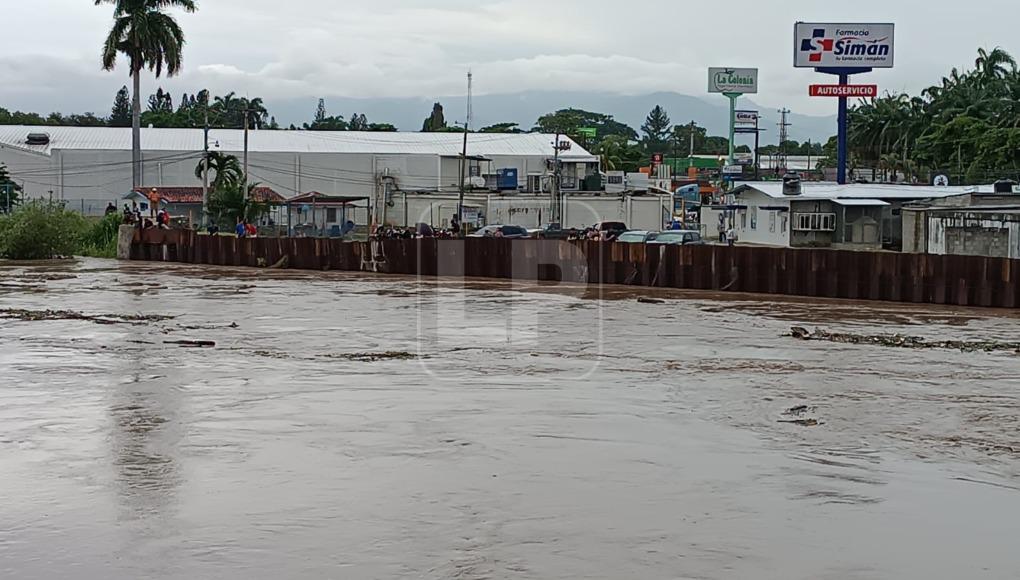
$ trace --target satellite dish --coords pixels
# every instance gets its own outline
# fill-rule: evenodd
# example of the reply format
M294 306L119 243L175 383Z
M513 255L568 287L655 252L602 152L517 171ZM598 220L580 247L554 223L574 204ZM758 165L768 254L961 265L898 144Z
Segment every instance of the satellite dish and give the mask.
M948 176L944 175L939 175L934 178L933 185L939 187L946 187L950 185L950 180Z

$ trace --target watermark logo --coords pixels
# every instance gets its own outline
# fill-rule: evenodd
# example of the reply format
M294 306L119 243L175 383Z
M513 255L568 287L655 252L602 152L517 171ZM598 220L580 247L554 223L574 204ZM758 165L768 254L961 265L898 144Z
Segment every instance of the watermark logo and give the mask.
M421 365L427 375L439 380L509 381L514 384L584 379L595 373L602 362L604 333L602 291L597 275L589 269L602 262L593 252L608 251L603 244L567 241L568 230L553 228L544 232L557 239L541 239L537 232L524 239L489 237L423 240L417 246L417 341ZM526 216L532 212L515 211L513 215ZM548 207L537 209L548 216ZM518 232L519 226L506 231ZM577 213L576 201L571 207Z

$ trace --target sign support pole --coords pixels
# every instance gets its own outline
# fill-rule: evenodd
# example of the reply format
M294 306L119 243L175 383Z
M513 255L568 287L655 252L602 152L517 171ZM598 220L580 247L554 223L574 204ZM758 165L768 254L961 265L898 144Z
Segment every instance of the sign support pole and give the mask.
M843 185L847 183L848 151L848 97L839 97L838 114L838 135L837 140L838 144L837 167L837 183ZM871 72L872 68L823 67L814 69L820 73L838 76L840 86L847 86L851 75Z
M741 93L724 93L724 96L728 98L730 102L729 136L728 165L735 165L735 145L736 105L736 101L741 95Z

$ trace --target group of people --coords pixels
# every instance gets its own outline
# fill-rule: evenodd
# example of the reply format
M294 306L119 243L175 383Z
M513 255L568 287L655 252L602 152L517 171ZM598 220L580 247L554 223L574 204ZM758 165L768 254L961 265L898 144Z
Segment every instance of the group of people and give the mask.
M246 219L242 218L237 221L235 228L235 233L238 238L256 238L258 235L258 231L257 227Z
M718 225L719 243L722 244L726 244L729 246L734 246L737 240L737 236L736 231L732 224L727 225L725 216L721 214Z
M140 207L137 202L132 202L132 205L125 204L122 212L124 224L136 226L141 229L147 229L155 227L165 229L169 229L171 219L169 214L166 210L161 208L152 215L147 217L143 215ZM118 213L115 205L111 201L106 210L106 215L110 215Z

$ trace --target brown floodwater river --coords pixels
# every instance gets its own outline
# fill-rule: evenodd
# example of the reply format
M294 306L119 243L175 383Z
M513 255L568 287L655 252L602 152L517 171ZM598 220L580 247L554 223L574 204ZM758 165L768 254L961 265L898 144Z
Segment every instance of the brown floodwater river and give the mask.
M538 286L505 282L429 280L336 273L282 272L88 260L47 264L0 263L0 579L447 579L962 579L1020 578L1020 355L801 341L782 336L792 325L863 334L903 333L933 340L1020 340L1020 319L1005 311L655 291ZM214 340L215 348L188 348L167 341ZM638 295L662 298L664 303L637 302Z

